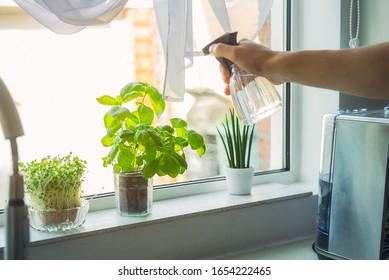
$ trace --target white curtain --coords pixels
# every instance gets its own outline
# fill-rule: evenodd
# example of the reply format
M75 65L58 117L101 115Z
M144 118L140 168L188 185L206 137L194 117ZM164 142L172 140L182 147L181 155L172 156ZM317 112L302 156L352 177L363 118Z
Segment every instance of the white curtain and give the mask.
M22 8L36 20L46 27L54 32L61 34L71 34L79 31L83 29L87 26L103 24L109 23L112 19L116 17L128 0L13 0Z
M185 69L193 65L193 57L203 55L201 49L210 42L226 32L234 31L238 31L238 40L242 38L254 39L258 34L266 20L273 4L273 0L154 0L154 8L156 16L165 58L165 73L163 93L166 100L171 101L181 101L184 99L185 87Z
M201 49L214 39L229 31L238 31L238 38L247 38L252 39L257 36L265 21L273 4L273 0L153 0L156 16L165 58L165 74L163 91L165 99L169 101L183 101L185 91L185 69L193 65L193 57L202 55ZM109 23L121 10L126 4L128 0L13 0L22 8L44 26L53 31L60 34L69 34L77 32L88 26Z

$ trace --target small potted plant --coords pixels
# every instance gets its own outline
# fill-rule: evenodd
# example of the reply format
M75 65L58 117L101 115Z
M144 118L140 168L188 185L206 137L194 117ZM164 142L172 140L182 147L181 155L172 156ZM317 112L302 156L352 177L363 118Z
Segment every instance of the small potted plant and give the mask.
M223 129L221 132L218 127L217 129L218 133L221 138L227 159L227 164L225 171L229 194L240 195L251 194L253 176L254 174L254 167L250 164L251 152L255 128L255 124L251 125L242 125L232 108L228 114L226 114L225 121L222 125Z
M27 195L30 220L31 227L41 231L56 231L60 230L64 231L78 227L84 223L89 207L89 203L83 199L82 185L86 168L86 161L82 160L71 153L65 156L48 156L40 160L36 160L26 163L19 163L20 169L24 176L25 191Z
M187 162L185 156L185 149L189 148L196 151L200 157L204 154L206 149L203 138L199 133L188 128L186 122L179 118L171 118L169 124L161 125L153 125L155 118L159 118L165 110L165 102L161 93L154 87L144 82L130 82L123 87L118 96L104 95L96 99L100 104L110 106L104 117L104 124L106 132L101 141L103 146L111 148L108 155L103 158L103 167L113 166L116 207L119 214L125 216L141 216L150 214L152 209L152 179L155 175L175 177L185 172L187 168Z

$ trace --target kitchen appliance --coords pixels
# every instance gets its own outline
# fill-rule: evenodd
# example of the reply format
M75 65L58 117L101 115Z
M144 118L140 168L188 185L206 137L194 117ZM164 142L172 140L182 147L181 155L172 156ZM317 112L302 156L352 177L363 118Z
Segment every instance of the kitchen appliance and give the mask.
M322 142L319 181L316 238L313 248L321 259L389 259L389 212L388 208L389 200L389 106L382 110L370 110L362 109L342 112L338 114L327 114L323 118Z

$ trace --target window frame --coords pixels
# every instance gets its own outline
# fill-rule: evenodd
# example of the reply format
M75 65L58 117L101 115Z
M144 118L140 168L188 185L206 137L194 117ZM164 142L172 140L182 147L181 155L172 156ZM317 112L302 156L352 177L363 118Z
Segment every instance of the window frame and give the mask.
M269 171L261 171L255 172L254 177L253 184L257 185L270 182L285 184L291 183L296 181L295 173L291 169L291 91L291 87L288 83L283 86L283 96L284 102L283 111L283 133L282 137L283 155L283 168ZM219 191L225 189L225 176L219 176L217 177L163 185L154 187L154 201L156 201L204 193ZM291 22L292 13L291 8L291 0L278 1L283 5L283 32L284 50L290 50L292 41ZM95 211L112 208L114 207L114 192L89 196L86 198L91 199L91 204L90 211ZM4 210L0 209L0 226L4 224Z
M291 94L292 88L290 83L285 83L282 88L283 102L283 145L283 168L266 171L256 171L254 174L253 184L258 185L271 182L271 183L290 184L296 182L296 174L291 168L291 140L292 104ZM213 192L220 191L225 189L225 176L220 176L216 177L162 185L153 187L153 201L156 201ZM283 16L283 50L290 51L292 47L292 4L291 0L278 1L284 6L282 10ZM92 198L90 211L108 209L114 207L114 192L98 195L86 197Z

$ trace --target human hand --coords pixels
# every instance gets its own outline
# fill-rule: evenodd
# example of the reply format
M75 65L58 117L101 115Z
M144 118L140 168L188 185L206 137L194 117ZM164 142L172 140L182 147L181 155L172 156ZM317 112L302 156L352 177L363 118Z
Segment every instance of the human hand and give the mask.
M233 46L221 43L212 45L209 49L210 53L217 57L224 57L230 60L240 68L251 74L262 76L266 78L274 84L280 84L286 81L283 77L272 71L271 62L274 57L276 57L279 52L273 51L261 45L246 39L242 39L237 46ZM226 95L230 94L229 84L230 74L230 70L221 65L219 68L222 75L222 79L226 84L224 91Z

